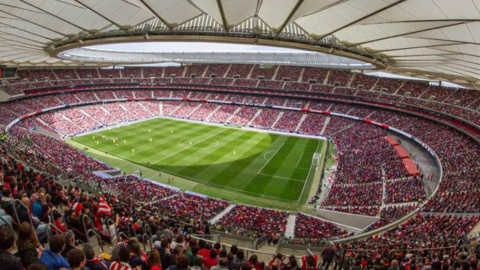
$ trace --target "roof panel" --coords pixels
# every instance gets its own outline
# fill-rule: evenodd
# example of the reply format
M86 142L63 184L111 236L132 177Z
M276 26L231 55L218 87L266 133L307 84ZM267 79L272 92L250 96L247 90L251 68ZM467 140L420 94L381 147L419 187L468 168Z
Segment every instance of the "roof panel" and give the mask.
M308 31L315 34L322 35L334 31L352 23L357 20L369 15L376 11L381 9L395 2L392 0L353 0L351 1L346 1L340 4L331 6L322 10L295 20L297 21L295 22Z
M137 6L125 1L117 0L102 1L94 0L81 0L81 2L85 4L109 19L121 25L128 25L132 26L140 23L154 17L149 11L142 9Z
M149 5L155 12L170 24L177 25L182 23L202 14L203 12L198 9L186 0L164 0L160 1L154 0L145 0L145 3Z
M223 9L227 19L229 25L236 25L245 20L255 15L255 13L257 6L257 1L251 0L252 1L238 0L222 0Z
M473 76L480 80L480 75L475 70L480 60L480 0L283 0L0 0L0 43L5 52L11 53L0 54L0 64L12 61L22 65L75 64L74 62L49 58L47 52L59 44L76 44L81 40L118 36L123 38L138 37L146 30L151 34L194 36L204 40L227 41L232 37L245 37L261 44L280 42L302 42L302 44L292 44L293 47L312 46L332 47L341 51L347 47L348 51L379 60L390 68L417 71L421 68L434 72L443 72L460 76ZM228 23L228 33L222 25ZM155 27L164 23L170 27ZM135 26L128 32L126 26Z

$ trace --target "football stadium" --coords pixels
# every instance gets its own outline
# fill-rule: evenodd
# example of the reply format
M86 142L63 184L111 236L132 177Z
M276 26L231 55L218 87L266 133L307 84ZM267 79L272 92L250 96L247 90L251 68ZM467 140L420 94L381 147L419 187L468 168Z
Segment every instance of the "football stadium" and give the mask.
M0 0L0 152L0 270L46 269L51 270L329 270L420 270L479 269L480 260L480 2L468 0L215 0Z

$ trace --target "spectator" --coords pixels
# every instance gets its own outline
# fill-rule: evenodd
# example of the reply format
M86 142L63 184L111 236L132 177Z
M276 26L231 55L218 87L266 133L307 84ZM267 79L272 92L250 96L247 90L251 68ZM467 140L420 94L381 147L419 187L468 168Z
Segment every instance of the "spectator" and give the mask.
M109 270L132 270L132 268L128 263L131 257L130 252L126 246L120 245L118 253L118 260L111 263Z
M6 213L4 209L0 209L0 227L3 227L5 225L12 225L13 218L9 215Z
M143 259L143 254L140 247L139 243L135 239L129 241L129 245L128 245L131 255L131 257L129 261L129 265L133 268L138 268L139 270L144 262Z
M73 249L69 251L67 255L67 259L71 270L84 270L86 262L86 258L84 253L83 252L83 251L77 249Z
M38 262L41 256L43 251L43 247L39 245L38 241L32 226L28 222L23 222L18 229L18 236L17 243L18 251L17 256L21 258L22 264L26 269L30 264Z
M218 261L218 265L213 266L209 269L214 270L228 270L227 264L227 260L224 258L220 258Z
M73 232L71 231L67 231L64 235L66 241L66 245L65 249L64 249L61 254L65 259L67 255L70 250L77 249L75 245L75 236Z
M14 270L23 270L21 259L13 255L13 251L17 248L15 242L15 235L13 231L9 227L5 227L0 230L0 264L3 269Z
M142 267L142 270L162 270L161 266L160 255L158 251L154 249L152 250L151 250L146 264L145 267ZM91 268L90 270L92 270Z
M48 270L58 270L69 269L70 267L69 263L65 258L61 256L61 252L65 249L66 245L66 241L64 235L55 235L51 238L49 243L50 247L44 250L41 255L40 262L46 265Z
M175 264L168 268L170 270L188 270L189 266L189 263L188 258L186 255L182 254L178 256L177 256ZM111 270L113 270L112 268Z
M104 261L100 259L95 257L95 251L92 245L88 243L86 244L85 244L83 248L83 252L85 253L86 258L86 262L85 266L90 270L108 270L108 268Z
M217 265L218 263L216 250L213 247L212 249L211 247L209 256L206 258L204 258L204 262L206 269L210 269L213 266Z
M317 257L312 255L308 255L303 257L302 260L303 261L302 270L317 270L317 263L318 259ZM328 268L324 268L322 269L328 270Z
M192 267L190 268L193 270L205 270L204 260L202 256L201 258L200 256L196 258L194 263Z
M287 264L286 264L284 269L287 270L300 270L300 266L299 268L297 260L294 255L290 255L292 256L289 256Z
M242 264L247 262L247 260L245 258L244 251L240 249L237 253L235 257L235 262L237 266L237 268L241 268L240 267Z
M337 257L336 251L334 247L333 246L329 246L323 250L321 255L323 260L322 265L323 268L328 270L331 263L335 257Z
M255 254L251 256L250 257L248 261L248 264L253 268L256 270L263 270L256 254Z
M30 270L47 270L47 268L44 264L40 263L33 263L31 264L25 269Z
M230 251L227 255L227 267L229 270L238 269L237 265L236 265L234 260L235 258L233 253L231 252ZM237 251L238 253L238 250Z

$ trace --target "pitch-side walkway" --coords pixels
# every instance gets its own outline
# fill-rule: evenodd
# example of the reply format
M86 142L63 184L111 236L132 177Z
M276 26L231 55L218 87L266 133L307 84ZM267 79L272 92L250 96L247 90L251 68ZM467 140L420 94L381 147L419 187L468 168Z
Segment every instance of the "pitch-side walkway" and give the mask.
M294 237L295 227L296 220L297 216L298 215L294 213L290 213L288 217L285 234L286 237Z
M236 205L237 204L230 204L230 205L217 215L210 220L209 222L210 224L214 224L225 215L231 211Z

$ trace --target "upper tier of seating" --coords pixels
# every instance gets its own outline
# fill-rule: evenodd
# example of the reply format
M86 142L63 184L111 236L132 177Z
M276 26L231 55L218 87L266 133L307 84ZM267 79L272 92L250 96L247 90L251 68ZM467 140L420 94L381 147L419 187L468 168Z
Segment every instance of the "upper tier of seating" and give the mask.
M22 95L27 89L46 88L63 86L95 84L130 83L162 83L214 85L291 90L326 93L353 96L375 100L416 106L442 112L456 116L480 126L480 90L461 89L432 86L425 82L380 78L342 71L298 67L276 66L265 68L258 65L212 64L210 65L198 65L178 67L156 68L128 68L115 70L107 69L58 69L18 70L15 78L2 79L0 89L11 95Z

